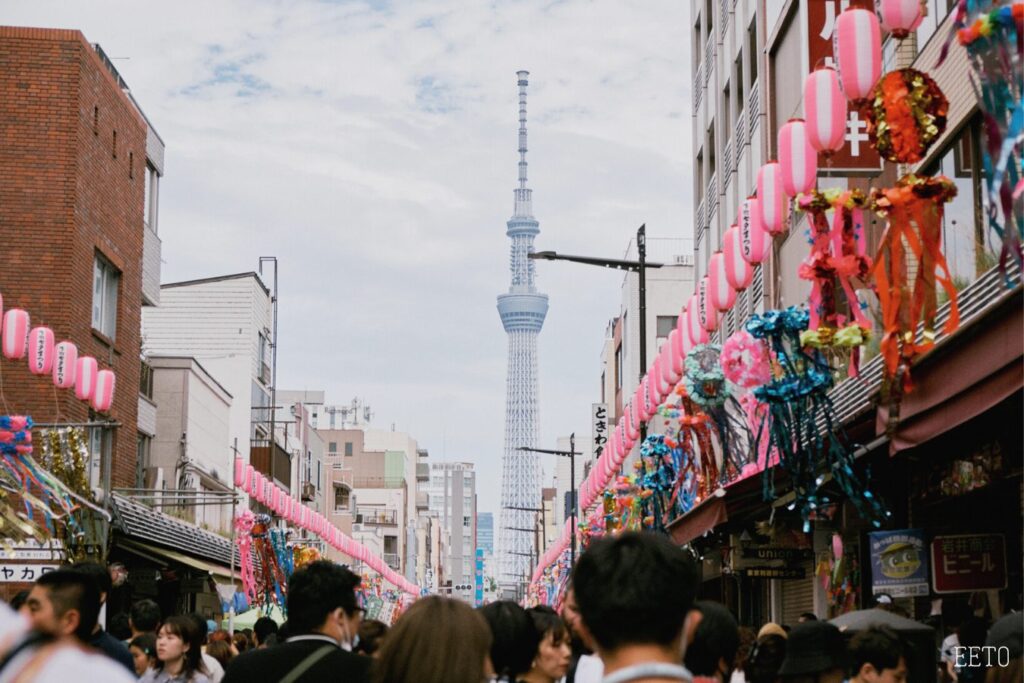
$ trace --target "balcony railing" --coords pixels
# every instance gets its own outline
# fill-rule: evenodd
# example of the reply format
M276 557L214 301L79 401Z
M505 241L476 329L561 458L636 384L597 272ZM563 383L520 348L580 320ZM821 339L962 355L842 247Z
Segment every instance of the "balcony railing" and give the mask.
M733 166L732 140L729 140L726 144L723 155L724 157L724 166L723 189L727 188L730 182Z
M694 115L698 112L702 97L703 91L703 86L704 82L702 76L704 65L702 61L698 66L693 78L692 92Z
M729 23L727 15L728 13L728 5L727 0L721 0L721 12L719 20L719 33L720 39L724 39L726 35Z
M391 568L396 571L400 570L400 559L398 554L394 553L383 553L383 559L387 565Z
M706 195L707 213L705 224L710 223L710 218L715 212L718 206L718 191L717 174L712 176L708 184Z
M751 85L750 91L751 95L748 102L747 121L749 127L748 131L751 137L756 129L758 124L758 119L760 114L759 103L758 85L756 82Z
M397 526L397 511L393 510L385 510L357 508L354 523L379 526Z
M713 69L714 49L715 44L713 40L708 40L705 50L705 56L703 65L704 73L704 83L707 84L710 78L711 73Z
M387 489L400 488L404 487L405 483L404 477L398 476L386 477L375 477L363 476L361 477L354 477L353 482L353 488L383 488Z
M736 124L734 128L736 159L736 165L738 169L739 159L744 145L748 142L746 120L746 111L742 109L739 113Z

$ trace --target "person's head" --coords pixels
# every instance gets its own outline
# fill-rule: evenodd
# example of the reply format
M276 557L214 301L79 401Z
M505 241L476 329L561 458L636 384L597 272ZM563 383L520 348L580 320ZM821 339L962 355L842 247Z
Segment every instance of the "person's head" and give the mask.
M293 573L289 581L287 600L289 622L289 635L293 636L317 633L333 638L343 646L350 646L358 631L362 611L357 605L355 591L360 582L360 577L344 567L325 560L319 560Z
M799 615L798 619L798 623L804 623L810 621L817 621L818 619L816 615L812 612L804 612Z
M887 627L877 626L855 634L848 647L852 666L851 673L854 679L860 683L904 683L907 679L907 667L904 643L896 633Z
M520 605L511 601L495 601L481 608L480 613L488 624L492 638L490 657L494 672L499 676L515 678L529 671L538 649L540 639L529 615Z
M761 627L757 634L757 641L767 636L772 635L780 636L785 640L788 636L788 632L781 626L773 622L768 622Z
M794 626L788 636L786 657L779 672L781 679L787 683L795 683L807 680L816 680L820 683L840 683L844 678L847 655L842 635L835 625L822 621L808 621Z
M388 633L374 661L371 676L374 683L480 683L484 675L485 665L491 645L491 633L484 618L466 604L459 601L437 596L420 598L397 621Z
M110 573L106 567L98 563L85 561L76 563L71 568L89 577L95 582L100 594L100 601L101 605L105 603L112 588L112 581Z
M995 659L999 660L998 654L1005 653L1000 661L996 661L996 665L986 672L985 683L1018 683L1024 679L1024 616L1020 612L1008 614L995 622L989 632L985 644L986 646L996 648L997 657Z
M150 668L155 667L157 659L156 652L156 636L151 633L143 633L135 637L130 641L129 650L133 658L135 673L141 677Z
M786 654L786 639L785 635L770 634L759 638L755 643L744 665L745 680L749 683L775 683Z
M13 611L21 611L27 600L30 590L22 590L14 595L9 604Z
M194 619L189 616L175 615L166 619L158 631L156 649L158 661L155 666L159 669L165 669L176 675L181 672L188 676L200 669L202 649L201 635Z
M35 630L55 637L74 636L85 642L89 640L96 626L100 608L100 596L96 581L75 569L59 569L42 575L32 588L26 602L30 621Z
M186 616L193 621L199 640L201 646L206 644L207 640L209 624L203 616L197 613L191 613Z
M652 534L624 533L614 537L605 537L594 542L581 556L574 570L572 580L581 618L580 626L602 654L633 644L656 645L682 656L683 642L683 628L693 603L697 584L696 567L690 556L663 536Z
M581 621L574 590L570 584L566 591L565 599L563 604L562 617L568 627L572 640L572 645L575 652L593 652L593 645L584 635L580 627Z
M697 601L694 606L700 615L692 641L686 650L685 665L695 676L715 677L721 680L729 680L739 643L739 635L738 624L730 612L721 604L708 601Z
M253 629L253 636L256 648L266 647L270 636L277 633L279 629L278 624L272 619L268 617L260 617L255 623Z
M111 636L116 639L122 641L128 640L133 636L129 623L129 617L126 613L122 612L110 617L107 622L107 629Z
M554 681L563 678L567 672L571 661L570 635L565 623L552 608L545 606L538 606L528 610L540 642L531 669L537 677Z
M248 651L250 648L250 643L249 639L243 631L236 631L233 636L233 642L237 651L241 653Z
M217 660L225 670L233 657L230 644L224 640L217 640L209 643L206 648L206 654Z
M384 637L388 631L388 626L382 622L377 620L363 620L359 627L358 634L358 643L354 649L355 652L369 656L373 656L379 649L382 643Z

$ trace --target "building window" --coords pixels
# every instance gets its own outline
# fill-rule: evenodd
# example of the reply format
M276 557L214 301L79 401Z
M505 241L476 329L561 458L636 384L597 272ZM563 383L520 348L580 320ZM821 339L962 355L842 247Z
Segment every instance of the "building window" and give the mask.
M271 369L268 360L269 356L268 349L268 343L267 336L262 332L258 332L258 339L259 378L264 385L269 385L271 381Z
M615 391L618 392L622 386L622 379L623 349L622 344L619 344L616 350L615 357Z
M463 526L467 528L471 528L472 526L472 518L469 516L464 516L463 521Z
M129 151L129 179L134 179L134 153Z
M328 451L332 454L336 454L337 452L337 442L329 442L329 446Z
M117 131L114 129L112 139L112 158L117 159Z
M668 337L673 329L676 327L677 318L672 316L657 316L657 339L664 339Z
M113 341L116 337L118 290L120 274L107 260L97 253L94 262L94 281L92 315L92 327Z
M136 486L142 489L145 485L145 473L150 461L151 437L140 432L137 435L137 452L136 475Z
M153 368L144 360L141 361L140 376L140 382L139 391L141 395L151 400L153 397Z
M158 205L159 175L154 167L147 163L145 167L144 190L144 222L147 227L155 233L158 233Z
M345 512L349 510L350 506L350 490L343 486L336 486L334 492L334 506L335 512Z
M344 455L348 457L353 456L353 442L346 442L344 449Z

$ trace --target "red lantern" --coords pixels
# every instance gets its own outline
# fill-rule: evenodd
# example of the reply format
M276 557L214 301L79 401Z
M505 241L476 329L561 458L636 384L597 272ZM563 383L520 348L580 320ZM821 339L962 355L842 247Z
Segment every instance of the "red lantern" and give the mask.
M843 148L845 141L845 133L847 114L846 100L840 88L838 74L834 69L826 67L817 69L806 76L804 88L804 103L806 118L806 131L810 145L817 151L829 156Z

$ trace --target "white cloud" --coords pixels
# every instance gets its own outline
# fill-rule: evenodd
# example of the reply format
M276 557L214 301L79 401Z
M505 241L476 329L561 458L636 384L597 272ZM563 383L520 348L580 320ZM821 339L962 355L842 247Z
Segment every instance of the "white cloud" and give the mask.
M538 246L573 253L620 255L642 221L652 236L689 236L690 192L688 3L676 0L356 2L190 1L158 3L21 1L4 3L6 24L77 28L116 58L115 63L167 144L167 172L162 188L161 224L165 282L251 269L260 255L278 255L281 265L279 380L284 388L324 388L338 404L363 395L376 411L378 426L411 431L435 458L468 459L478 463L481 509L497 511L503 429L506 342L494 300L508 286L506 221L511 212L516 172L517 69L530 69L530 183L541 228ZM598 396L598 358L606 322L618 311L620 275L568 264L539 264L540 288L551 296L551 310L539 343L543 443L553 445L556 435L589 431L588 407Z

